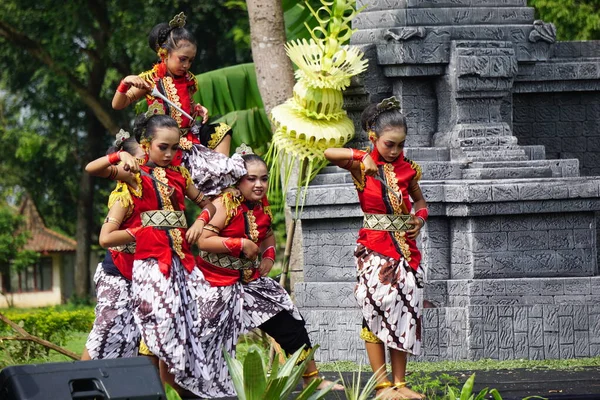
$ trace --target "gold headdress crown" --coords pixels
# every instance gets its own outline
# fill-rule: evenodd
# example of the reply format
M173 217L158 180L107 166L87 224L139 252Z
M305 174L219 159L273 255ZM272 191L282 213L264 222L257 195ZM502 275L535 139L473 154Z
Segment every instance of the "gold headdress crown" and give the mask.
M164 115L165 111L163 105L157 100L155 100L152 104L148 106L148 110L146 112L144 117L149 118L155 115Z
M254 154L254 153L251 147L244 143L243 143L238 147L236 148L235 153L244 156L242 155Z
M171 21L169 23L169 27L172 28L181 28L185 26L186 22L186 17L184 13L180 12L179 14L175 15Z

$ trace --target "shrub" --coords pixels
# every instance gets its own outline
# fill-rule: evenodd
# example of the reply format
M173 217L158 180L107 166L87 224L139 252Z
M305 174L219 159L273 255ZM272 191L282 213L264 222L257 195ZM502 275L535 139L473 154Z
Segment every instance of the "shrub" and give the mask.
M91 330L94 319L94 312L93 308L70 310L58 310L53 307L40 309L22 310L15 309L3 311L4 315L31 334L60 346L64 345L72 332L83 332ZM47 356L50 350L31 341L4 341L6 349L9 353L9 357L16 362L25 362L31 358ZM16 332L8 325L0 322L0 336L15 336Z

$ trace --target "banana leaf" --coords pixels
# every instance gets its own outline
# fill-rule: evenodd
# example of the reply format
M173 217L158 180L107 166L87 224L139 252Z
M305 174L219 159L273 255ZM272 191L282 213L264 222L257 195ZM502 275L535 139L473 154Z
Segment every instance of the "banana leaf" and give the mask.
M194 96L195 101L205 106L211 114L221 116L214 122L224 122L233 127L233 132L231 150L232 152L243 143L249 145L258 154L262 154L267 150L267 145L271 138L271 129L269 121L264 111L264 106L257 85L254 64L248 63L224 68L197 75L199 89Z
M305 24L307 24L310 29L314 28L318 23L311 13L305 2L296 0L283 0L282 5L286 30L286 37L288 41L300 39L310 39L310 33ZM322 6L321 1L310 0L306 2L314 9L317 9Z

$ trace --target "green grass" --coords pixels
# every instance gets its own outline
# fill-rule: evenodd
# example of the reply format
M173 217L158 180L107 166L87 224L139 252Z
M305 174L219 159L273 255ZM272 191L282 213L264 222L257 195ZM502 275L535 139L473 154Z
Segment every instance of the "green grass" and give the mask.
M584 358L557 360L511 360L501 361L486 359L475 361L460 361L416 362L412 361L408 363L407 370L413 372L420 372L424 373L458 371L496 370L525 368L523 369L542 369L561 370L563 369L574 370L587 367L596 367L600 366L600 357L591 357L589 358ZM359 365L353 362L347 361L337 361L339 362L323 363L319 364L320 369L324 371L358 371ZM362 365L362 369L370 371L370 367Z

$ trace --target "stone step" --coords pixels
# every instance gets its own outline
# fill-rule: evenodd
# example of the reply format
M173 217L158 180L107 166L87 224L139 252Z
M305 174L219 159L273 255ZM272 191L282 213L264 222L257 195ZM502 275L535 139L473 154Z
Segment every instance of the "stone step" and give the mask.
M553 171L548 167L518 167L514 168L470 168L462 171L462 179L511 179L534 178L546 178L553 177Z
M487 146L471 146L461 147L460 149L465 152L478 152L482 151L489 152L519 152L525 154L524 150L518 145L491 145Z
M463 148L483 146L512 146L517 145L518 139L514 136L495 136L491 137L471 137L459 139L459 145Z
M309 186L320 185L328 185L339 184L352 183L352 178L349 172L343 170L343 172L335 173L320 173L310 182Z
M410 26L424 26L467 25L501 25L526 24L534 21L534 9L530 7L524 7L517 10L509 10L505 8L493 8L472 6L470 7L415 9L403 9L362 12L355 17L352 23L353 29L388 28Z
M541 145L525 145L527 146L522 146L523 150L525 151L528 156L529 161L530 160L546 160L545 146Z
M552 172L552 177L579 177L579 160L575 159L565 159L563 160L538 160L516 161L482 161L473 162L469 165L469 169L503 169L507 168L511 169L518 168L524 169L537 168L549 168Z
M376 0L364 1L359 0L357 3L357 8L368 5L364 12L387 10L394 10L403 8L408 9L428 8L435 7L452 8L470 6L502 8L508 7L512 8L527 7L527 0L465 0L461 1L451 0L409 0L402 2L398 2L386 0Z
M476 154L474 153L467 156L469 160L474 162L479 161L488 161L492 160L503 161L526 161L528 156L521 154L517 154L495 153L489 153L483 154L483 151L482 154Z

